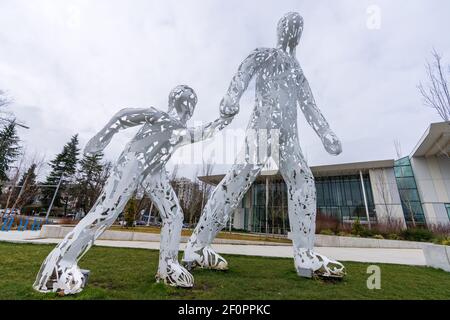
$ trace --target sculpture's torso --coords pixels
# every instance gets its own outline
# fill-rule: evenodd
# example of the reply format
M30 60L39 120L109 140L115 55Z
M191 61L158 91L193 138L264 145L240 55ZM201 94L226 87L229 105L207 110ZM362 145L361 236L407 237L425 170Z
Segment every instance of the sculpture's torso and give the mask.
M297 105L299 93L301 89L301 81L303 77L303 73L297 60L295 57L280 49L258 49L264 52L265 59L256 76L256 89L255 106L249 127L253 129L279 129L281 134L288 133L297 135Z
M162 169L170 159L175 150L186 135L187 128L179 120L172 117L168 114L153 108L154 115L149 123L144 124L132 140L128 143L119 160L119 162L126 160L127 157L132 156L138 159L140 163L140 170L145 175Z

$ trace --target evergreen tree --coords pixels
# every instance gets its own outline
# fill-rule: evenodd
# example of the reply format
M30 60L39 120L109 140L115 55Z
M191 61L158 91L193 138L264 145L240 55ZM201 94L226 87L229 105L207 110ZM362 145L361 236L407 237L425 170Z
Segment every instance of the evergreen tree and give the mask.
M79 152L78 143L79 145L78 135L74 135L71 139L63 148L62 152L57 155L50 163L51 171L46 180L46 185L57 186L61 178L62 178L61 186L55 199L54 206L61 206L61 195L65 192L67 185L73 178L76 172ZM43 194L43 202L47 207L51 201L55 191L55 187L51 188L46 188ZM63 199L66 205L68 201L67 196Z
M11 164L16 161L20 153L20 148L19 144L20 140L17 135L16 128L16 124L14 120L6 125L0 132L0 182L9 180L7 174Z
M33 163L28 170L24 172L18 183L19 188L16 189L13 198L17 200L15 200L14 207L19 209L32 203L39 190L36 183L37 173L36 175L37 164Z
M126 223L126 226L127 228L135 226L134 225L134 223L136 219L137 209L137 201L135 197L132 197L128 202L125 208L124 213L124 219Z
M101 161L104 155L100 153L101 154L89 155L85 155L80 162L80 167L77 176L75 185L74 185L72 194L76 195L76 203L75 205L77 210L83 210L85 213L89 211L99 196L104 183L105 178L103 174L105 168Z

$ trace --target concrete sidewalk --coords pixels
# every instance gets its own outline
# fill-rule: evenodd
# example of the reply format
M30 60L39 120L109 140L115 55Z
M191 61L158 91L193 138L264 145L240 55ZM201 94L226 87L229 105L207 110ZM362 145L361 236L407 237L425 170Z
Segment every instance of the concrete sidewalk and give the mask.
M342 261L349 261L373 263L384 263L408 265L425 266L426 262L422 249L396 249L374 248L352 248L318 247L314 250L324 255ZM292 258L292 248L289 244L285 246L263 245L213 244L213 248L218 252L222 254L243 255L252 256ZM23 231L25 232L10 231L10 232L0 232L0 241L20 243L49 244L58 244L62 239L39 238L39 231ZM152 249L159 250L159 242L126 241L98 240L94 243L98 246L131 248ZM186 244L181 244L179 249L184 250Z

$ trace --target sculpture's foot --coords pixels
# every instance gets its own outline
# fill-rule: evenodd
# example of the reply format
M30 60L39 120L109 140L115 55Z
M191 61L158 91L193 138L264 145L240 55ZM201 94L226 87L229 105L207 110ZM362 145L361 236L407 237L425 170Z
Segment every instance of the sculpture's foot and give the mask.
M329 278L343 278L346 274L345 267L340 262L327 258L327 257L314 252L308 249L301 249L296 252L294 257L295 265L297 272L299 276L304 277L311 278L315 276Z
M55 248L49 255L43 264L35 282L33 286L34 289L40 292L46 293L51 292L57 292L66 295L75 294L81 292L85 286L88 272L86 271L83 273L76 264L69 266L61 267L60 262L62 257L58 248Z
M196 267L223 271L228 269L228 264L226 260L222 256L216 253L211 247L207 246L199 249L189 247L185 250L182 262L186 267L190 270Z
M191 273L182 266L177 262L169 262L167 265L167 269L165 274L159 272L156 276L156 281L158 282L163 281L167 285L177 287L188 288L192 288L194 285L194 278Z
M70 295L80 293L84 288L86 284L86 279L85 274L81 271L77 265L73 265L73 266L64 270L61 274L56 282L53 286L53 292L61 292L65 295Z

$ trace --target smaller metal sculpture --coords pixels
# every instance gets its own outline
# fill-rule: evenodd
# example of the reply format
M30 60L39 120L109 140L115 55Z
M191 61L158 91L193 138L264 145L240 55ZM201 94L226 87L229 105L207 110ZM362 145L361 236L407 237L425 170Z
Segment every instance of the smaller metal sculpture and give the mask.
M86 274L76 264L106 229L112 225L136 189L141 184L157 207L163 222L161 233L160 258L156 279L172 286L193 287L194 278L178 261L178 254L183 218L183 213L176 195L170 184L165 168L167 162L176 149L183 145L203 140L213 136L215 132L222 129L231 122L232 117L222 117L204 126L192 128L187 128L186 123L192 115L197 102L197 97L193 89L187 86L178 86L169 94L169 112L163 112L151 107L146 109L125 109L116 114L112 119L86 146L85 153L94 154L103 150L119 130L141 125L142 127L120 156L99 198L89 213L65 238L49 255L43 263L33 286L36 290L43 292L54 292L63 291L65 295L81 292L86 282Z

